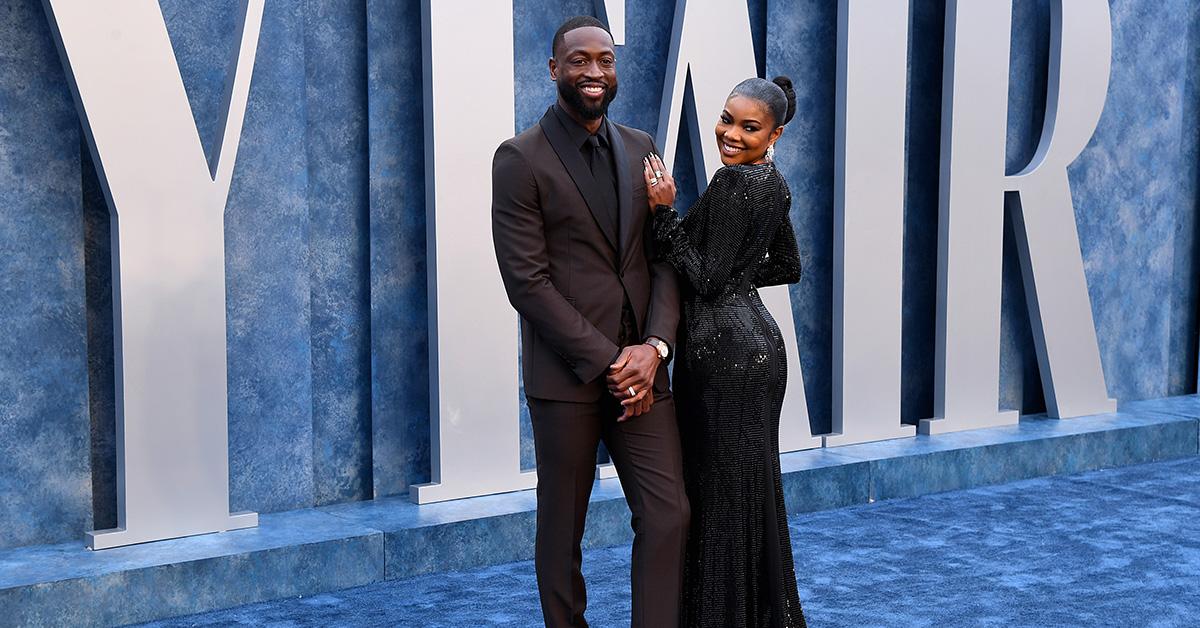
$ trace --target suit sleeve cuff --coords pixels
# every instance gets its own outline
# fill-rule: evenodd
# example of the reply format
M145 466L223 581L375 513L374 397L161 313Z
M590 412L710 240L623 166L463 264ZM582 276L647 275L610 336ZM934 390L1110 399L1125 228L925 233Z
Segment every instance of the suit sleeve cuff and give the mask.
M621 353L623 352L623 348L618 348L610 360L608 364L609 368L610 367L617 362L616 361L620 358Z

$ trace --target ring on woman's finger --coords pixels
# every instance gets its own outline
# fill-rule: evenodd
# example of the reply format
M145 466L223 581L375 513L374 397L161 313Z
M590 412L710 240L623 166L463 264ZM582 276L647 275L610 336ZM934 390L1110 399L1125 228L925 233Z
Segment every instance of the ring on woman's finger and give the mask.
M663 172L661 171L657 171L657 170L653 173L655 174L655 178L660 178L663 176Z
M627 388L627 392L630 398L631 396L631 398L635 396L636 396L636 392L634 388L634 387L631 386Z
M650 181L650 185L652 186L656 186L659 182L658 178L651 178Z

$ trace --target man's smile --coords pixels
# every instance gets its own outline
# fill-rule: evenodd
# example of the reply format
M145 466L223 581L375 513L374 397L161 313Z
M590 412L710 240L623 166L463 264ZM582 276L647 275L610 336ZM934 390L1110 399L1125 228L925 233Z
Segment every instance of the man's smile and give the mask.
M600 83L591 82L587 83L582 83L578 85L578 88L581 93L592 98L602 98L607 91L607 85Z

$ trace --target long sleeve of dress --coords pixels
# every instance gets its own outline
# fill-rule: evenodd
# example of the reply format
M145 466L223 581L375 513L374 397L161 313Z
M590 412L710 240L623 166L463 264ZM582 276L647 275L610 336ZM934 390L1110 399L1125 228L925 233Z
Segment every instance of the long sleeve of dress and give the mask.
M801 276L801 265L795 233L789 216L785 214L784 219L778 227L769 247L767 254L758 267L753 283L754 287L762 287L795 283L799 281Z
M662 209L656 212L653 219L653 231L660 254L674 265L701 297L713 297L725 288L747 227L747 220L745 211L721 212L723 220L714 220L712 209L713 201L727 202L741 198L744 194L745 185L741 174L731 169L722 169L717 172L707 190L690 210L686 218L681 219L673 209Z

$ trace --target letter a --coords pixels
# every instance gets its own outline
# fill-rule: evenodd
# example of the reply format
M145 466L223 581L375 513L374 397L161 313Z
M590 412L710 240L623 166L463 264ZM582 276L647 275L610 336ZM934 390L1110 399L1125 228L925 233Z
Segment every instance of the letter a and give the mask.
M730 90L740 81L757 75L748 9L745 0L713 0L701 3L678 0L676 4L674 29L666 73L657 139L669 168L675 157L680 124L686 116L696 167L696 178L703 187L722 164L711 131L719 117ZM773 286L760 291L764 303L780 328L787 351L788 382L780 424L780 450L786 452L822 446L821 438L811 433L788 286ZM686 86L690 82L695 102L685 103Z

